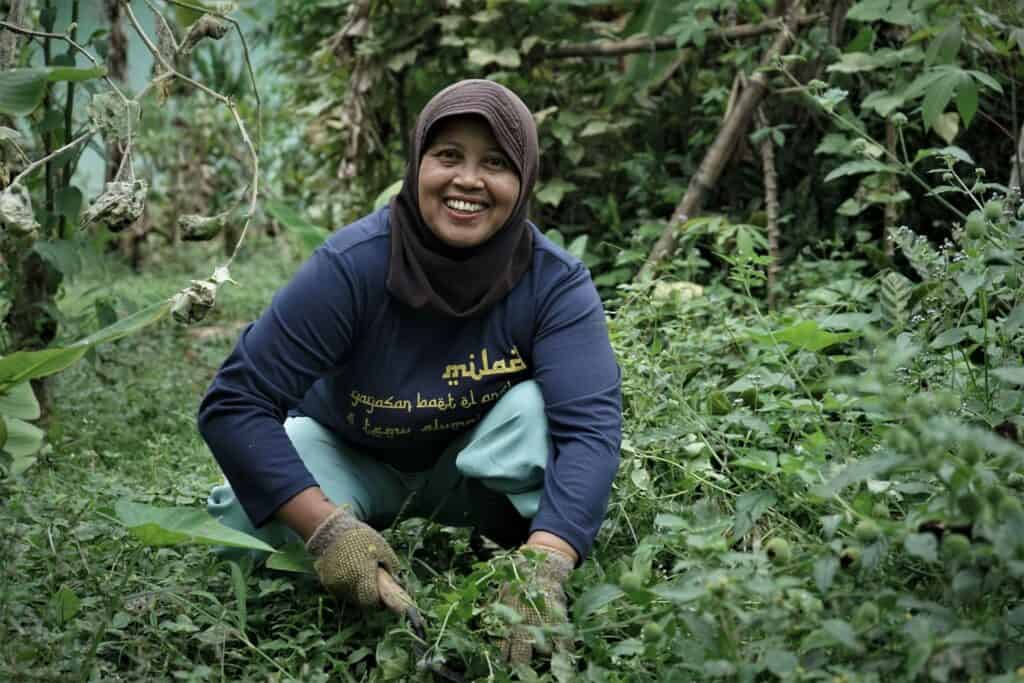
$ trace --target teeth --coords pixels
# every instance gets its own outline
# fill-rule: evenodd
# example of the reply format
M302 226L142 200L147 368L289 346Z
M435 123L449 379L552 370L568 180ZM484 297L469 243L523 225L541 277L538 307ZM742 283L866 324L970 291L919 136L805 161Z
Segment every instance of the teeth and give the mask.
M484 210L486 208L484 205L457 199L449 199L444 202L447 207L460 211L467 212L476 212Z

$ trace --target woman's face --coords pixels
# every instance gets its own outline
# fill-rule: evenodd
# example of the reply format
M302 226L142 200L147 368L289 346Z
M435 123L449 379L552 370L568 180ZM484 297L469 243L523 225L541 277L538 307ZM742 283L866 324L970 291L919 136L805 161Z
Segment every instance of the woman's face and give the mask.
M438 123L429 146L425 150L420 162L417 191L420 213L434 234L447 245L454 247L472 247L486 242L506 223L517 201L520 189L520 180L513 165L495 139L489 126L483 118L472 116L459 116L445 119Z

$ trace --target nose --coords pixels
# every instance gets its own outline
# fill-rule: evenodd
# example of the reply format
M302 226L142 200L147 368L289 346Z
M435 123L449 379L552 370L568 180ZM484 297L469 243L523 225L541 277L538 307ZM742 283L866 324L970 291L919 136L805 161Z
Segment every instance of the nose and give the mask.
M468 163L461 167L453 180L454 183L461 188L468 189L477 189L482 188L484 184L482 175L477 165Z

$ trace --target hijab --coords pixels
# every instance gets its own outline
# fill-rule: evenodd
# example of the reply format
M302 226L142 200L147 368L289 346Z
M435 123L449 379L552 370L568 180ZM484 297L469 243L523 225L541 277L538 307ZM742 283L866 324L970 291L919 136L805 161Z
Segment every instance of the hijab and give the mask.
M503 86L489 80L471 79L457 82L436 94L423 109L418 119L402 189L390 204L391 247L387 288L392 295L411 307L454 317L469 318L487 311L516 285L532 264L533 235L527 220L529 202L539 165L539 148L536 127L531 112L516 94ZM418 192L419 167L433 130L443 118L476 114L488 123L495 139L511 162L520 179L519 195L507 221L485 243L467 248L451 247L440 240L425 222L419 209Z

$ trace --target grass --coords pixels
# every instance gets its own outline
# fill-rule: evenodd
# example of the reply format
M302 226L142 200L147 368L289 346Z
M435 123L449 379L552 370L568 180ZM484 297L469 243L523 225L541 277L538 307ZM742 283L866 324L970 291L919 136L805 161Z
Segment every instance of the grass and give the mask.
M389 614L360 615L328 598L311 577L225 562L203 547L145 548L116 521L112 507L123 498L163 506L200 506L221 475L194 428L197 403L244 322L256 317L298 262L276 243L255 241L232 270L239 287L227 286L209 318L191 329L165 323L105 348L54 379L55 410L48 427L48 444L35 467L9 485L0 520L0 680L163 681L334 681L426 680L416 665L419 650L467 671L470 679L588 681L735 680L850 681L957 680L1008 683L1024 673L1024 512L1020 505L1024 463L1020 446L993 434L991 425L1016 419L1022 395L1003 384L994 403L963 378L980 371L968 352L931 346L946 328L980 314L950 272L927 284L926 292L945 291L943 303L882 300L883 306L911 317L915 306L940 306L916 328L903 320L903 334L873 332L851 317L843 337L818 325L841 314L877 315L877 287L851 258L790 266L791 304L763 313L748 292L750 272L737 265L731 285L715 284L693 301L626 288L612 307L611 333L623 370L625 417L623 461L595 553L571 578L573 653L556 655L539 673L505 671L496 661L496 643L509 616L493 603L498 587L512 576L507 562L476 562L466 532L409 519L387 533L406 567L403 578L429 622L428 643L418 644L409 629ZM121 302L122 313L166 296L213 269L220 257L208 247L190 245L136 277L121 271L87 270L70 290L62 306L84 320L98 297ZM1022 311L995 319L989 352L1005 366L1019 365ZM1020 294L996 281L989 299L1009 311ZM980 414L981 406L997 404L1007 413Z

